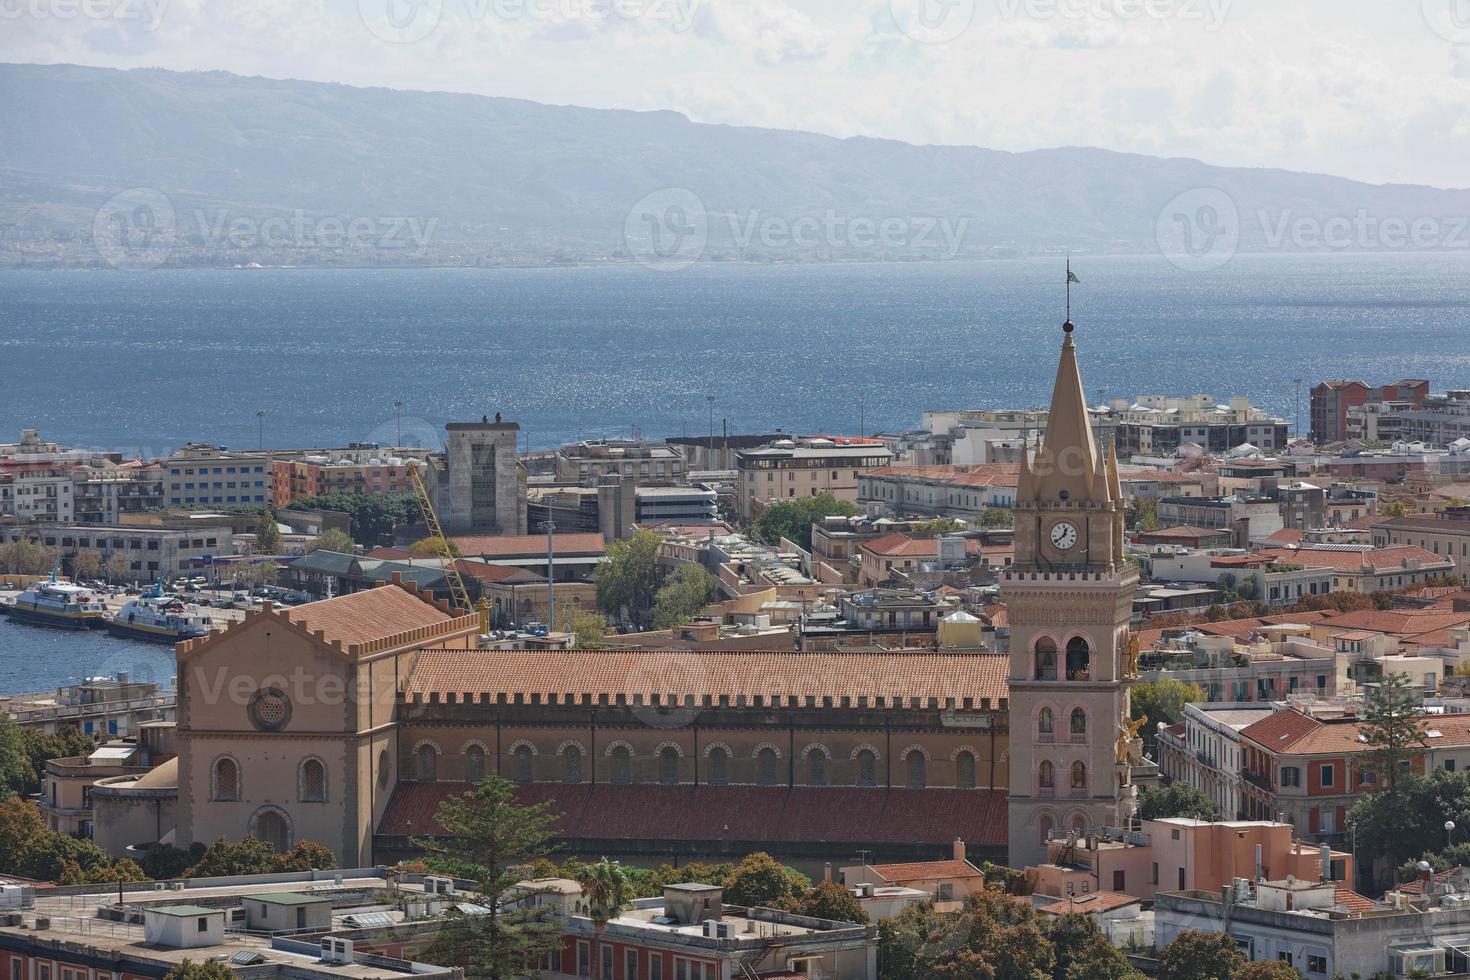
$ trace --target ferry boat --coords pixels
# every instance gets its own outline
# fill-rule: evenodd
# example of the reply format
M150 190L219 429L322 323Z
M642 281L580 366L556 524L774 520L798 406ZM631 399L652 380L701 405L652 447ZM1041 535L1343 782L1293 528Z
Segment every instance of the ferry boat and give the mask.
M13 602L5 605L3 610L10 618L19 622L75 629L101 628L105 626L106 607L101 597L91 589L58 580L54 570L49 580L40 582L21 592Z
M178 596L165 592L160 585L125 603L106 623L107 630L114 635L130 638L170 643L208 635L212 628L211 620L202 613L197 605L186 602Z

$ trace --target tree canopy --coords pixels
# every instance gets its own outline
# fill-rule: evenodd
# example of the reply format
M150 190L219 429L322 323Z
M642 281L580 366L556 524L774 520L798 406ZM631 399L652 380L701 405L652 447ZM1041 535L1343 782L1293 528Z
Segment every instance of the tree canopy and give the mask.
M281 538L278 525L273 513L267 511L258 518L255 529L256 539L256 553L263 555L275 555L279 553L281 544Z
M1220 980L1233 977L1247 962L1234 940L1228 934L1187 930L1178 935L1176 939L1165 947L1160 956L1158 976L1159 980Z
M790 910L795 908L805 890L810 887L810 881L798 872L781 864L766 852L753 852L738 863L725 883L725 899L732 905L770 907Z
M391 535L396 526L415 523L421 520L416 498L411 494L373 495L374 494L333 493L297 500L292 505L293 509L334 511L347 514L349 518L349 535L356 541L376 546Z
M833 881L819 882L798 901L797 911L801 914L831 921L866 924L869 920L857 899L849 889Z
M808 551L811 547L812 524L830 516L855 516L863 512L854 503L837 500L831 493L824 492L811 497L801 497L778 501L767 506L755 522L755 530L765 542L776 546L784 537Z
M205 960L197 963L189 959L185 959L165 974L164 980L234 980L235 973L218 960Z
M1207 701L1207 693L1202 687L1172 678L1165 678L1158 681L1139 681L1131 687L1130 715L1133 720L1146 719L1146 723L1139 732L1146 750L1152 752L1156 743L1158 723L1169 725L1174 724L1182 720L1185 704Z
M629 538L612 541L607 547L605 560L598 566L596 586L598 606L611 618L618 620L625 618L640 627L645 624L657 589L659 572L658 557L661 539L650 531L637 531Z
M415 541L409 547L410 552L418 554L430 554L441 557L459 558L463 557L460 549L452 540L439 536L430 535Z
M687 622L720 596L719 581L701 566L690 564L680 566L655 593L652 613L654 630L666 630Z
M1221 819L1221 814L1216 804L1200 791L1184 783L1174 781L1167 786L1147 787L1139 795L1139 817L1147 821L1171 817L1186 817L1207 821L1217 821Z
M355 552L355 543L349 534L337 528L329 528L309 542L306 549L308 553L317 550L325 550L338 553L351 554Z

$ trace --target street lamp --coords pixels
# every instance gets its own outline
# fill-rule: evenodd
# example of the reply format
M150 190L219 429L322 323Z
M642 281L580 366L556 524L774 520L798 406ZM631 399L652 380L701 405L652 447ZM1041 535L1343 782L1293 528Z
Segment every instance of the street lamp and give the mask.
M402 400L395 400L393 404L396 412L396 433L395 448L401 448L402 443L401 432L402 409L404 404Z
M1455 822L1451 820L1446 820L1443 826L1446 833L1446 848L1448 849L1452 843L1452 836L1456 826Z
M258 431L258 451L263 450L263 419L265 415L265 411L259 410L255 413L257 419Z

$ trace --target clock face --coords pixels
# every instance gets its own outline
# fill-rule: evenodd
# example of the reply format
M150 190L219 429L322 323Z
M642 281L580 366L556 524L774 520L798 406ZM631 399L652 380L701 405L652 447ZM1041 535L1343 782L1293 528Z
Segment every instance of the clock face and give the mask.
M1064 551L1068 550L1075 546L1079 537L1077 529L1073 524L1066 522L1060 522L1052 526L1050 533L1050 541L1055 548Z

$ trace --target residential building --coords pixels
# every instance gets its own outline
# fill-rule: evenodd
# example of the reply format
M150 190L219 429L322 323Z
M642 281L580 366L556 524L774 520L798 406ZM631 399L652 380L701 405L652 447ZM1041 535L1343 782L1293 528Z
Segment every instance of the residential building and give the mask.
M160 463L165 479L166 506L176 508L205 508L234 505L269 505L272 500L272 458L265 452L247 453L230 451L225 448L191 442Z
M1157 519L1161 527L1184 525L1208 529L1227 529L1233 533L1235 547L1244 547L1280 531L1284 523L1277 501L1268 497L1257 495L1235 495L1210 498L1170 496L1159 498L1156 505Z
M684 458L686 473L736 471L738 454L768 446L778 441L791 440L795 437L778 429L775 433L734 435L723 432L713 436L688 435L664 439L664 444L676 450Z
M1266 451L1277 451L1285 448L1289 434L1288 423L1252 406L1246 398L1231 398L1227 404L1219 404L1212 395L1196 395L1182 398L1159 395L1144 395L1130 402L1121 398L1108 403L1108 416L1114 423L1119 452L1128 458L1134 455L1172 456L1188 443L1195 443L1211 453L1225 453L1245 443Z
M402 448L383 448L373 444L349 444L346 448L318 450L284 456L277 454L271 463L273 507L288 507L300 500L328 494L355 494L386 495L410 493L414 490L408 468L411 462L425 469L432 452L428 449Z
M108 461L100 461L87 465L79 465L72 469L74 518L79 524L112 525L120 523L125 515L164 509L167 501L165 467L160 463L143 463L136 461L119 464Z
M1415 405L1422 404L1429 393L1429 382L1422 380L1403 380L1374 388L1359 380L1323 381L1310 390L1310 440L1319 444L1343 441L1349 438L1347 420L1350 409L1373 402L1407 402Z
M1389 444L1397 442L1417 442L1433 448L1448 448L1458 441L1470 438L1470 390L1459 389L1440 395L1427 395L1419 401L1385 401L1348 409L1347 438Z
M1012 507L1020 466L1010 463L992 463L967 466L888 467L859 474L857 501L871 517L895 517L900 518L945 517L977 522L983 518L987 510Z
M859 898L876 888L907 888L926 894L940 912L958 911L971 894L982 892L986 886L985 873L967 860L967 851L963 841L955 841L953 854L948 860L894 864L862 864L844 867L840 871L840 881L850 888L857 887Z
M1400 517L1382 518L1370 526L1373 544L1379 548L1413 547L1453 563L1453 573L1470 581L1470 506L1447 506L1436 514L1412 514Z
M92 838L94 818L92 795L97 781L108 778L123 777L139 778L150 772L156 763L150 759L146 750L136 743L112 742L100 746L88 755L46 760L39 807L49 829L70 835Z
M74 520L74 488L70 464L54 462L25 462L0 459L0 520L22 522L69 523Z
M1370 594L1425 584L1455 572L1455 562L1446 557L1438 556L1417 546L1405 545L1380 548L1358 545L1314 545L1305 543L1295 547L1261 549L1256 554L1289 564L1330 571L1332 580L1331 590Z
M1152 681L1172 679L1202 687L1211 703L1273 702L1298 693L1326 700L1352 691L1347 662L1334 648L1312 642L1307 626L1263 626L1247 642L1231 636L1214 636L1185 629L1178 635L1139 650L1140 678Z
M604 439L562 446L556 453L554 476L559 483L596 487L603 475L617 475L625 485L633 486L643 483L681 483L686 475L684 457L677 447L667 444L654 444L639 440Z
M912 536L902 533L894 532L858 545L859 560L858 584L869 587L897 581L917 584L924 573L930 569L985 570L996 572L1011 565L1015 551L1009 541L988 542L981 536L964 536L956 534L937 536Z
M1198 790L1212 801L1226 820L1243 817L1240 730L1272 714L1275 706L1257 701L1186 704L1183 721L1172 725L1159 724L1157 736L1158 758L1161 774Z
M155 681L134 679L126 672L119 672L111 677L93 677L80 682L64 685L52 691L0 696L0 710L6 711L18 726L37 730L43 734L52 734L62 727L74 727L89 735L127 736L148 725L171 722L174 716L175 693Z
M737 507L742 517L753 520L768 502L828 493L840 500L856 503L859 495L859 476L864 471L888 465L893 455L879 440L848 440L844 445L827 438L807 438L800 441L779 440L766 447L736 453L737 485Z
M67 523L0 527L0 542L25 540L58 550L64 572L70 569L78 551L97 551L106 563L116 556L128 565L124 580L132 582L153 582L161 576L172 578L195 566L199 559L236 555L232 532L228 525L208 524L184 527L134 526L94 527Z
M1157 581L1173 583L1186 582L1218 585L1226 591L1234 592L1247 601L1262 601L1274 606L1292 606L1304 598L1333 591L1333 571L1282 558L1278 553L1267 554L1233 549L1207 549L1195 551L1157 551L1149 557L1147 564L1151 577Z

